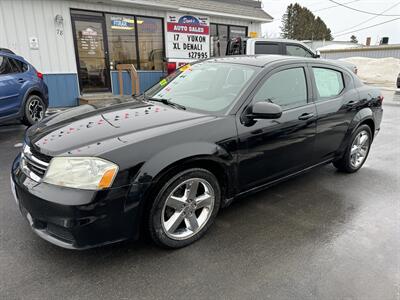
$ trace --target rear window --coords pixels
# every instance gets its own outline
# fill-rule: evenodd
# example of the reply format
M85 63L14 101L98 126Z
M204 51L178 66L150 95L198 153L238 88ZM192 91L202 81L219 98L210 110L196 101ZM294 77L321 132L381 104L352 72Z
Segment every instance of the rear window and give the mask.
M12 61L11 59L13 66L14 64L14 68L16 72L26 72L28 69L28 65L26 63L20 62L22 61L12 59Z
M0 56L0 75L24 72L28 70L28 65L20 61L4 56Z
M256 42L255 45L255 54L280 54L279 45L280 44L270 43L260 42Z

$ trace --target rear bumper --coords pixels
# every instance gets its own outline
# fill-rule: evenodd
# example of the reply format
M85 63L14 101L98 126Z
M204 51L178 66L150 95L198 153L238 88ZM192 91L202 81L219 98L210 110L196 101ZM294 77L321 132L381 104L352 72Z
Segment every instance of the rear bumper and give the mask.
M85 249L103 245L131 238L138 238L140 229L140 198L137 187L129 186L101 191L92 191L63 188L43 183L37 183L25 175L19 168L19 156L12 165L11 182L16 201L22 214L28 221L33 231L42 238L58 246L69 249ZM68 198L73 205L67 204Z

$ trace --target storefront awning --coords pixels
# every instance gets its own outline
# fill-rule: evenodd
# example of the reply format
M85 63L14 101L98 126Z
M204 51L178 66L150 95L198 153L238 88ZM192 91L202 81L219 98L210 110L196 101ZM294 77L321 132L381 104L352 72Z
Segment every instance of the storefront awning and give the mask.
M249 5L245 2L249 0L236 1L228 4L226 1L206 0L202 1L184 0L160 0L156 1L134 0L111 0L111 2L127 5L133 5L146 7L158 10L165 10L176 11L216 16L225 18L247 20L264 23L273 21L273 18L262 9L260 5Z

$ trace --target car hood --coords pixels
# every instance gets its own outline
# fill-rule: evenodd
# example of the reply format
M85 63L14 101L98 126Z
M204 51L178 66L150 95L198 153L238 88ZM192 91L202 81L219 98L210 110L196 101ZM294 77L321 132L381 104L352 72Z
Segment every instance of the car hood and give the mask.
M25 140L37 151L48 156L67 155L75 156L84 155L97 155L117 147L122 144L137 142L197 124L216 117L178 109L152 102L131 101L126 103L104 107L100 107L92 105L83 105L48 117L38 124L28 129Z

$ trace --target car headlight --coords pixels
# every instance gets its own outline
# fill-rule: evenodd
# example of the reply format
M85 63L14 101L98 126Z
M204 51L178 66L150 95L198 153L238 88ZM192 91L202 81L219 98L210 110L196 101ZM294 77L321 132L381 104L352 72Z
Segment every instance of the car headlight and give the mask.
M111 186L118 171L118 165L100 158L88 157L54 157L51 161L42 182L44 182L55 185L74 188L93 190L99 190L107 188Z

